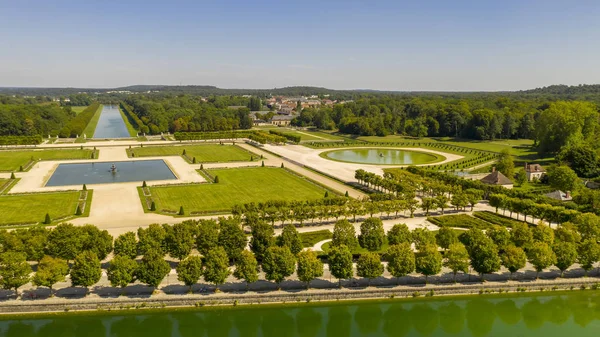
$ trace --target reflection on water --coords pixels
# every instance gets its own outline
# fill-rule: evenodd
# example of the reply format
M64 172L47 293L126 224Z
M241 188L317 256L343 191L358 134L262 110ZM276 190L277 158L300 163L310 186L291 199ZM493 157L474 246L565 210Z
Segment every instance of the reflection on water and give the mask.
M405 165L422 164L432 162L436 160L436 156L422 152L402 150L390 149L349 149L345 150L339 150L326 153L326 157L336 160L348 162L371 164L390 165L388 164Z
M163 160L140 160L138 161L103 162L72 164L60 164L55 171L45 186L60 186L107 183L141 181L170 180L177 178ZM110 169L114 163L116 170Z
M0 335L25 337L32 336L46 337L91 336L162 336L200 337L237 336L290 336L307 337L330 336L342 337L359 336L530 336L598 336L600 331L600 292L587 291L556 295L540 294L533 296L519 296L475 297L460 299L403 300L375 302L339 303L325 305L303 304L281 307L265 307L209 308L205 310L122 315L68 315L41 319L0 321Z
M130 135L120 113L118 106L114 105L103 105L101 113L98 123L94 132L93 138L125 138L130 137Z

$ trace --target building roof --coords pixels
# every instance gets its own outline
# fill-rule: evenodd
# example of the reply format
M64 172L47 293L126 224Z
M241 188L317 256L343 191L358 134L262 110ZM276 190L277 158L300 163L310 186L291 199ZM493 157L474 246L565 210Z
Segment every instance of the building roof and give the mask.
M564 201L568 201L572 200L572 198L570 194L559 190L558 190L545 194L545 196L556 200Z
M498 185L511 185L514 183L513 182L500 172L494 170L494 171L480 180L482 182L487 184Z
M273 116L272 120L276 121L291 120L295 118L295 116L289 115L277 115Z
M539 172L545 172L545 170L541 165L537 164L525 164L525 171L530 173Z

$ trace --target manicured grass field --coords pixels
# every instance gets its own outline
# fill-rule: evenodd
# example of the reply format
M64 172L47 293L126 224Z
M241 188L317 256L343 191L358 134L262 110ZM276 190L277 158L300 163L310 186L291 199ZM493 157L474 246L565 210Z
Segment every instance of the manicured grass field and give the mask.
M302 242L304 248L309 248L313 246L319 242L324 241L322 240L332 239L333 233L329 230L320 230L316 231L304 232L298 234Z
M83 132L86 136L88 138L92 138L94 134L97 125L103 108L103 105L99 105L99 106L94 115L86 127Z
M191 145L169 146L150 146L127 149L128 156L131 157L133 152L135 157L160 156L173 156L182 155L184 148L187 156L190 160L195 157L197 163L216 162L250 161L252 156L256 161L259 156L237 146L232 145L205 144L207 145Z
M362 254L370 251L357 245L351 252L353 254ZM389 246L387 239L384 239L382 246L379 251L376 252L380 253L384 253L388 250ZM324 253L328 253L330 249L331 245L331 241L327 242L321 246L322 250Z
M6 195L0 196L0 225L21 224L31 224L44 221L47 212L53 220L56 219L74 215L77 207L80 191L70 191L68 192L43 193L16 195Z
M18 171L20 166L25 167L32 159L36 161L39 160L58 160L81 159L90 159L93 152L93 150L87 149L62 149L60 150L30 150L8 151L0 151L0 171Z
M125 114L122 110L120 106L118 108L122 118L131 137L137 137L138 132L139 131L135 129Z
M326 190L305 179L280 168L264 167L254 167L256 168L218 169L208 171L213 177L218 176L220 183L182 185L174 186L151 187L150 191L158 211L168 210L177 212L182 205L187 216L190 212L229 212L234 205L252 202L256 203L271 200L307 200L323 198Z

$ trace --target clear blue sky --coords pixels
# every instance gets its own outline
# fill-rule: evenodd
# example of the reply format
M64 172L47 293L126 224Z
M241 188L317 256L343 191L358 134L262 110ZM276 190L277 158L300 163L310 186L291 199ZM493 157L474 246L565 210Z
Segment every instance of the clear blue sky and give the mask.
M214 85L226 88L267 88L297 85L309 85L340 89L364 88L398 90L517 90L556 84L600 83L600 1L530 1L524 0L480 1L382 1L363 0L250 1L246 0L192 1L54 1L0 0L0 86L29 86L112 87L136 84L183 84Z

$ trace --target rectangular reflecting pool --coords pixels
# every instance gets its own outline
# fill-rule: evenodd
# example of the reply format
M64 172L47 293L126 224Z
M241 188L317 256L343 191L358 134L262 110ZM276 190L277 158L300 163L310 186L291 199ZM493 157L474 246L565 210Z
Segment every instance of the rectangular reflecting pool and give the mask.
M118 106L114 105L104 105L102 108L101 114L93 136L93 138L125 138L130 137L129 131L128 131L120 112Z
M141 160L139 161L101 162L90 163L60 164L47 182L45 186L60 186L90 184L96 184L143 181L164 180L172 180L177 179L175 175L163 160ZM114 164L116 169L113 171L112 166Z

